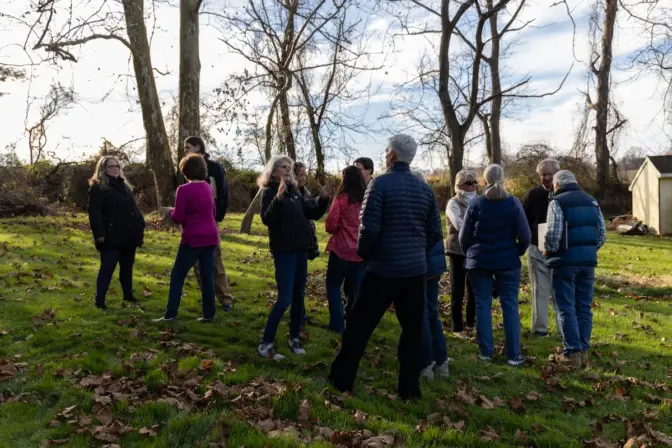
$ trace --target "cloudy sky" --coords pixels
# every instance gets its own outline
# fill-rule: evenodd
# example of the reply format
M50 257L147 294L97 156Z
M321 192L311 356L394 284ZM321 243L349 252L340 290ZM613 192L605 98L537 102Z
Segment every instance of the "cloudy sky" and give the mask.
M117 145L144 135L140 113L135 101L135 90L128 50L116 41L94 41L77 49L79 63L61 63L59 69L45 64L32 69L33 82L2 83L0 90L9 94L0 98L0 149L13 142L18 142L18 154L27 159L27 144L23 135L26 120L30 123L37 115L40 102L53 81L75 86L80 103L49 124L47 149L55 151L61 157L71 159L97 151L104 136ZM530 0L521 17L522 21L534 19L533 23L515 36L517 43L505 64L506 84L531 75L530 91L539 93L555 90L573 63L573 26L562 7L550 7L550 0ZM618 21L614 50L615 101L628 121L621 138L621 152L631 146L640 146L651 152L659 152L670 145L664 126L665 119L662 109L663 86L650 76L640 76L633 80L632 72L627 72L628 58L642 43L639 29L622 14ZM574 67L562 90L554 96L524 101L502 123L503 142L507 151L513 152L524 143L543 141L563 151L570 147L581 109L586 82L586 66L574 61ZM361 116L374 127L381 122L380 117L390 113L390 104L399 93L398 85L414 75L421 53L431 45L423 38L395 38L393 46L388 40L372 42L372 48L386 50L385 69L368 74L357 82L372 82L377 92L364 103L348 105L350 115ZM163 6L157 9L157 28L152 41L153 66L169 75L157 77L157 85L167 112L177 91L179 11L175 7ZM209 95L230 74L243 68L245 63L230 54L219 40L221 34L204 15L201 28L202 94ZM23 64L36 54L21 50L27 30L0 17L0 63ZM574 50L580 61L585 61L588 50L588 23L591 0L570 0L577 26ZM355 137L357 152L379 160L385 144L384 134L371 133ZM387 30L395 22L381 11L367 14L365 22L371 31ZM0 11L20 14L18 1L0 0ZM478 143L467 155L476 164L482 159L483 147ZM345 163L344 157L337 155L328 165L335 170ZM205 1L212 11L222 7L219 0ZM441 160L424 160L421 164L438 168ZM27 113L27 97L37 98ZM262 98L254 98L258 105Z

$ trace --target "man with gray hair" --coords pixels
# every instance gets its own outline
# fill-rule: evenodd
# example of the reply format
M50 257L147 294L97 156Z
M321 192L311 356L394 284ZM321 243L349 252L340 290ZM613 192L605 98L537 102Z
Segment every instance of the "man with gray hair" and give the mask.
M597 201L591 196L581 190L574 174L567 170L557 171L553 178L554 198L549 204L547 218L548 228L545 238L545 248L544 255L546 264L551 270L553 298L557 303L559 311L559 320L564 349L562 354L556 357L557 361L579 368L587 364L592 328L592 316L591 305L593 297L594 273L598 262L597 253L606 240L606 231L603 216Z
M523 208L529 224L532 237L532 241L527 253L528 267L532 297L532 331L534 335L544 337L548 335L549 328L548 321L549 309L548 305L551 294L551 286L550 269L545 265L542 252L538 247L538 225L546 223L547 214L549 201L553 199L553 177L560 169L558 161L553 159L544 159L537 166L537 173L542 183L528 192L523 201ZM554 299L553 304L556 315L556 323L560 322L557 318L558 311ZM559 332L559 323L557 327Z
M425 277L427 273L427 252L442 240L442 227L437 201L432 188L412 173L409 166L416 154L417 144L411 136L400 134L391 138L386 152L387 173L372 179L367 188L361 210L357 254L367 263L367 273L361 284L343 335L341 350L332 364L329 379L332 385L342 392L352 392L359 363L372 333L392 302L402 330L399 342L398 354L400 366L399 371L398 393L402 399L420 398L419 378L422 365L424 312L425 306Z

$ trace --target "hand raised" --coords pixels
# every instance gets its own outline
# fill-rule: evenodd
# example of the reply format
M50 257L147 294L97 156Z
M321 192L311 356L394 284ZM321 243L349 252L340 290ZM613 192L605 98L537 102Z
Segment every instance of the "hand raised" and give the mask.
M327 198L329 197L333 194L334 190L334 184L331 182L329 182L321 188L321 191L320 196L323 198Z
M278 199L282 199L287 190L287 185L284 177L280 180L280 184L278 189L277 196Z

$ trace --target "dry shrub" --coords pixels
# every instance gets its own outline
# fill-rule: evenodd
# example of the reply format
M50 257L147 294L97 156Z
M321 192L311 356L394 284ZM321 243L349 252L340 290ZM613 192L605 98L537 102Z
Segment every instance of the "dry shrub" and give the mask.
M21 166L13 166L11 167L0 167L0 218L19 216L33 216L37 215L44 216L52 212L48 198L42 194L43 186L41 181L34 171L27 167Z

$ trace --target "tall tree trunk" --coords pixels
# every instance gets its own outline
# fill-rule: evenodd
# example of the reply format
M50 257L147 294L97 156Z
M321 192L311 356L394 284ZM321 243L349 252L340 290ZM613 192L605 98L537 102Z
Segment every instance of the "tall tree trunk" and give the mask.
M287 154L292 160L296 160L296 153L294 139L292 129L291 119L287 95L287 90L282 89L279 93L280 117L282 133L285 149Z
M610 159L607 134L608 130L608 121L610 86L610 73L612 61L612 45L618 5L618 0L605 0L605 15L603 27L600 61L600 68L596 70L597 80L597 101L594 106L596 110L595 139L595 151L597 166L597 170L596 175L598 187L601 194L605 193L609 183L609 163ZM593 67L590 68L595 71Z
M451 198L455 193L455 186L456 176L459 171L463 169L464 145L464 138L461 132L455 133L456 134L451 133L451 151L449 159L450 182L451 194Z
M500 156L500 162L494 162L493 150L492 137L491 129L489 121L489 114L478 114L480 120L481 120L484 133L486 148L486 153L489 163L501 163L501 153Z
M498 33L498 26L497 22L498 14L496 13L491 15L489 20L491 39L491 55L489 61L489 66L491 75L492 93L494 97L491 102L491 111L489 121L491 152L489 159L491 163L501 164L502 157L500 127L501 111L502 111L501 82L499 67L501 37ZM487 0L487 8L493 10L493 0Z
M321 143L319 132L319 126L315 123L311 123L311 131L313 139L317 167L316 176L317 180L322 184L326 183L325 182L325 159L323 149Z
M199 52L199 10L202 0L181 0L180 7L180 52L179 75L179 131L177 155L179 161L185 156L184 141L187 136L200 134L200 76L201 66Z
M123 4L129 42L132 49L133 63L146 136L146 164L152 170L155 177L158 199L158 204L169 205L175 190L175 174L169 145L151 62L150 50L144 18L144 0L123 0Z
M320 183L325 183L325 159L320 137L320 125L313 106L308 86L305 79L300 75L295 77L304 98L305 108L308 119L312 137L317 166L316 177ZM326 91L327 91L325 101L327 101L330 84L328 84ZM336 70L334 65L332 69L332 70ZM332 79L334 72L332 71Z

